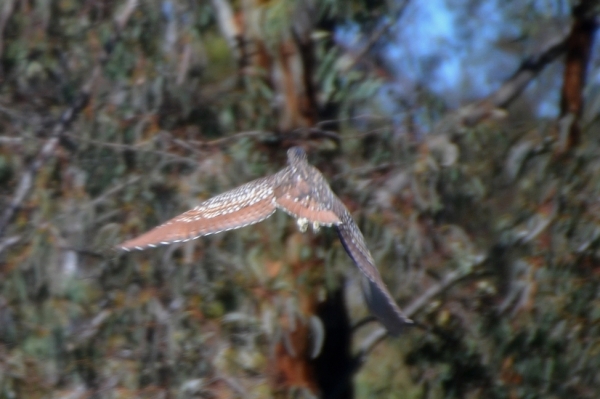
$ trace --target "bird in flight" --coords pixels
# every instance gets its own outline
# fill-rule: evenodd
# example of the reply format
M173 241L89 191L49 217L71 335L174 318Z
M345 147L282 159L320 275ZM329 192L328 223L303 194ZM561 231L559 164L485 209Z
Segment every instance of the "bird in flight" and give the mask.
M278 208L296 218L300 231L305 232L310 224L316 232L322 226L333 227L337 230L339 238L349 256L366 278L363 287L367 304L372 312L393 336L399 334L404 326L414 322L405 316L394 300L383 281L361 232L346 207L332 191L321 173L314 167L308 163L305 151L298 147L292 147L287 152L288 166L275 174L255 180L207 200L192 209L137 237L121 243L118 247L124 250L139 250L160 245L188 241L203 236L239 228L260 222L271 216Z

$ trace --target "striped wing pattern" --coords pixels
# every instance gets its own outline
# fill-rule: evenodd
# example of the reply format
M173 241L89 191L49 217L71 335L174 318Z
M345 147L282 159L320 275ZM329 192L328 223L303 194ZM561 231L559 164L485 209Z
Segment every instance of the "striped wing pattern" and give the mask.
M208 235L239 228L259 222L269 217L275 212L276 208L272 184L273 177L266 177L248 183L207 200L196 207L176 217L140 236L127 241L118 246L123 250L142 249L159 245L192 240L201 236Z
M410 319L406 317L396 303L383 281L370 252L367 247L363 235L348 211L341 201L337 200L334 207L341 220L341 224L336 225L339 238L349 256L366 278L363 285L363 289L366 301L370 310L386 328L390 334L397 335L401 333L405 325L414 323Z
M306 155L301 148L293 147L288 152L288 167L273 175L258 179L212 198L140 236L127 241L118 246L124 250L142 249L159 245L191 240L202 236L239 228L259 222L269 217L279 208L296 218L320 225L335 226L340 240L349 256L366 278L363 287L367 304L372 312L393 336L399 334L404 326L413 323L402 312L387 289L376 267L371 254L366 246L363 236L346 207L333 193L319 171L306 162Z

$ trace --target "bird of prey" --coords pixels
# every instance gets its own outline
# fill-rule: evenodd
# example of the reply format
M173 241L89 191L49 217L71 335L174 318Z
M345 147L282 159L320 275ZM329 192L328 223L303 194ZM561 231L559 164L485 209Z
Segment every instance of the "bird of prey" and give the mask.
M239 228L260 222L271 216L279 208L296 218L300 231L305 232L310 223L316 232L321 226L333 227L337 230L339 238L349 256L366 278L363 287L367 304L372 312L393 336L399 334L404 326L413 322L402 313L382 279L362 234L346 207L332 191L321 173L314 167L308 163L305 151L298 147L293 147L288 150L288 166L275 174L255 180L202 202L196 207L137 237L122 243L118 247L124 250L143 249L163 244L188 241L203 236Z

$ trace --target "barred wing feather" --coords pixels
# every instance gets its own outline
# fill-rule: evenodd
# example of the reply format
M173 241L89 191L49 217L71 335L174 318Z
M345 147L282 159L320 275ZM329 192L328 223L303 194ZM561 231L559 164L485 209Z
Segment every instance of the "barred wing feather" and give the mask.
M205 201L196 207L172 219L140 236L127 241L118 246L125 250L142 249L159 245L192 240L199 237L239 228L259 222L271 216L277 210L273 194L272 181L272 176L253 181L221 194Z
M366 246L363 235L344 205L339 200L335 205L336 212L340 217L342 223L336 226L340 240L349 256L366 278L365 284L363 284L363 290L367 304L371 312L373 313L392 335L397 335L401 333L404 326L414 323L410 319L405 316L394 300L383 281L370 252Z

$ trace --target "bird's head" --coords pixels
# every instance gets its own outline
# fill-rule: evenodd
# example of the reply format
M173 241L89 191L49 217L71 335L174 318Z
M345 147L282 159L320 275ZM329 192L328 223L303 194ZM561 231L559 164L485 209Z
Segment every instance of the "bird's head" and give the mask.
M299 162L304 162L307 160L307 156L305 150L300 147L291 147L288 151L287 153L288 157L288 161L290 165L293 165Z

